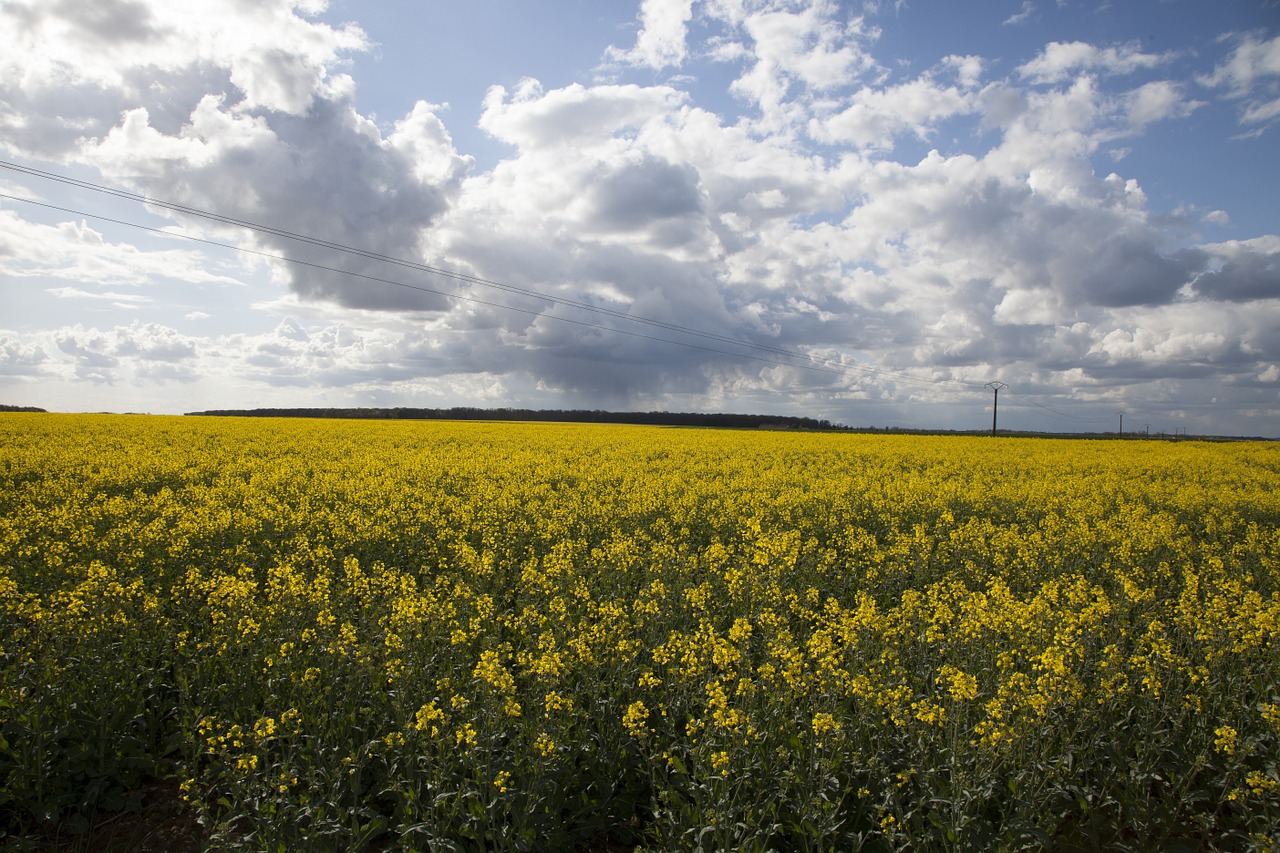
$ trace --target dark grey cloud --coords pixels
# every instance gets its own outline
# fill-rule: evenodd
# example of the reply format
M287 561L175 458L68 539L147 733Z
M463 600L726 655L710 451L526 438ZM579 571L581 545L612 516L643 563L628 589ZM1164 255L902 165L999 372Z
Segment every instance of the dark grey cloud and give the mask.
M1268 253L1247 251L1224 263L1219 271L1205 273L1196 279L1194 287L1197 294L1210 299L1233 301L1245 301L1280 298L1280 253Z
M297 116L270 111L230 112L222 102L206 98L192 115L180 143L187 157L155 157L173 143L139 114L131 114L99 145L99 163L115 178L153 197L361 250L363 255L322 247L275 234L234 229L230 234L270 253L306 262L281 267L291 289L303 298L329 300L346 307L383 310L442 311L451 306L450 300L414 288L442 289L439 280L368 257L373 254L414 262L421 260L421 235L448 207L472 161L455 153L441 122L427 109L417 109L386 139L344 99L316 98L305 113ZM187 224L204 229L212 227L208 219L180 216ZM436 172L425 178L419 173L424 160L435 163Z
M691 165L670 163L651 157L646 157L639 162L628 164L610 174L603 176L593 187L595 217L593 224L604 230L627 231L650 228L661 221L701 215L703 207L697 171Z
M1092 305L1108 307L1124 307L1140 305L1162 305L1171 302L1182 287L1204 268L1207 257L1201 250L1183 249L1167 255L1158 251L1150 234L1118 235L1106 240L1078 259L1084 269L1075 283L1078 295Z
M706 393L716 373L738 369L744 360L734 354L753 353L751 349L680 332L676 329L585 311L564 305L546 305L547 316L506 322L505 327L486 334L474 320L467 323L469 347L461 365L501 373L513 371L528 378L529 384L554 389L585 403L593 396L612 405L630 404L667 393ZM778 341L744 330L741 320L726 302L726 291L703 266L684 263L658 252L615 244L593 245L581 254L584 263L574 272L580 281L605 281L619 298L587 297L589 303L630 316L778 346ZM571 298L580 299L583 294L570 287ZM456 312L449 325L460 328Z
M673 394L703 394L709 388L711 380L706 369L711 359L689 354L681 347L648 348L638 341L604 333L588 333L572 335L539 334L537 345L522 353L520 360L524 373L543 386L562 392L590 407L628 407L647 396Z

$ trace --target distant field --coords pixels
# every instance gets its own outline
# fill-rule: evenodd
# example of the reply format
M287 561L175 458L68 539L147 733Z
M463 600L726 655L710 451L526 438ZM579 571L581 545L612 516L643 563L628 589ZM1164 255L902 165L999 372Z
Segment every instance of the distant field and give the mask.
M165 795L203 823L192 843L253 850L520 849L973 850L990 849L1275 850L1280 821L1280 445L867 436L583 425L0 414L0 844L19 849L75 840Z

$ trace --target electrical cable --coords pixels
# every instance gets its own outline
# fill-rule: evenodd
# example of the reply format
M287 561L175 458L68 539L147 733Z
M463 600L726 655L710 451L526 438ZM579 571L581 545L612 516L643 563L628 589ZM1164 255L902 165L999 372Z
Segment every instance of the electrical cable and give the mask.
M736 345L779 353L794 358L808 358L810 363L798 364L746 353L738 353L690 342L674 340L506 304L352 271L300 259L198 237L170 229L151 226L0 192L1 198L145 231L168 237L176 237L206 245L287 263L475 304L513 311L537 318L545 318L584 327L666 344L686 347L735 358L743 358L780 366L795 367L836 375L846 370L861 370L881 375L936 384L955 384L976 387L976 383L966 383L955 380L936 380L808 356L781 349L761 346L658 321L645 321L681 332L723 340ZM1036 402L1027 396L1011 402L1015 406L1031 406L1062 419L1075 422L1098 422L1110 420L1111 416L1095 417L1073 416ZM592 310L626 319L637 319L625 314L543 295L526 289L496 285L515 293L543 298L553 303ZM448 277L476 283L492 283L461 274L453 275L445 271ZM409 267L422 266L389 258L389 262ZM385 258L352 249L352 253L383 260ZM424 271L437 272L429 267Z
M537 318L546 318L598 330L739 358L833 374L855 371L882 378L938 385L951 385L974 389L985 386L961 380L931 378L828 359L783 348L741 340L728 336L537 291L450 269L424 264L221 214L2 160L0 168L159 208L384 263L514 294L626 321L800 361L801 363L730 351L699 344L660 337L472 297L239 246L201 238L179 232L0 193L1 197L76 215L306 267L467 302L518 312ZM1075 416L1057 410L1024 396L1010 402L1015 406L1028 405L1067 421L1086 423L1110 420L1110 415L1099 417Z
M979 388L978 384L959 380L924 377L823 358L782 348L740 340L732 337L543 293L461 272L419 263L232 217L190 206L158 199L6 161L0 160L0 167L24 174L164 209L340 252L449 278L467 283L480 285L649 326L826 366L836 372L857 371L874 376L929 384ZM69 209L56 208L79 215L151 230L133 223ZM405 286L401 283L368 276L359 276L372 280ZM614 327L583 323L587 326L622 332ZM204 241L236 251L240 247ZM812 365L794 365L787 362L770 361L770 363L808 367ZM724 353L716 348L696 346L707 351ZM662 341L666 339L643 335L636 336ZM334 272L357 275L346 270L333 269ZM277 257L267 253L253 252L269 257ZM6 196L22 202L28 199ZM183 234L176 234L190 239L199 239ZM496 303L486 303L523 311ZM295 263L307 263L281 257Z
M1023 404L1029 405L1043 410L1065 420L1084 423L1110 421L1113 417L1110 415L1099 417L1075 416L1064 413L1045 405L1036 402L1029 397L1022 397L1014 402L1015 406Z
M810 364L796 364L744 353L735 353L698 344L658 337L518 307L351 271L281 255L236 246L163 229L139 224L1 193L0 197L72 214L140 229L167 236L174 236L208 245L371 281L472 303L519 312L537 318L544 318L657 342L687 347L737 358L745 358L782 366L801 368L836 375L839 371Z

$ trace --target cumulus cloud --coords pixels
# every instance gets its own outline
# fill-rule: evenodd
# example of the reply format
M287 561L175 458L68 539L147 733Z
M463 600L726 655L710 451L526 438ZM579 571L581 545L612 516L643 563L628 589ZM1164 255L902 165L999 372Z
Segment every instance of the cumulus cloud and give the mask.
M148 195L301 234L358 247L366 252L407 259L418 257L421 230L445 211L472 162L454 152L448 133L429 105L421 103L385 137L345 99L317 99L303 117L254 115L230 108L220 96L205 96L176 133L164 134L152 124L145 108L132 109L102 138L85 144L83 157L116 181L135 186ZM277 274L298 293L354 306L438 311L440 299L320 269L277 264ZM387 277L389 267L368 259L320 249L269 232L232 230L227 234L258 250L375 277ZM197 217L180 215L178 219L196 230L211 230L210 223Z
M528 83L512 98L503 93L490 99L494 129L522 147L523 155L476 182L447 220L445 232L506 228L539 232L545 240L494 274L539 269L545 281L574 276L575 269L553 259L575 258L579 278L611 283L597 290L602 304L663 318L706 317L757 343L801 349L819 342L870 349L897 367L945 371L940 378L965 376L969 367L1009 358L1034 362L1052 347L1063 365L1082 362L1095 345L1092 337L1076 335L1067 349L1058 333L1088 320L1099 335L1109 334L1108 312L1170 306L1209 265L1205 252L1169 242L1149 220L1145 193L1134 179L1094 176L1090 158L1105 143L1197 108L1178 84L1156 81L1113 96L1086 76L1051 91L978 88L984 68L979 57L947 57L932 72L898 84L850 86L842 104L803 105L814 89L780 87L776 104L759 101L760 115L802 104L811 139L868 152L893 150L901 134L926 139L946 119L982 111L988 124L1002 128L1000 143L983 156L932 154L914 165L847 157L830 166L805 157L795 143L749 122L734 127L685 104L665 91L575 87L549 92ZM668 349L576 334L541 321L509 335L547 383L561 388L626 389L637 399L665 387L712 395L729 373L743 390L741 364L696 353L680 356L687 372L680 383L660 370ZM1156 66L1166 60L1124 49L1082 51L1061 66L1123 71ZM675 221L681 235L707 237L683 264L653 275L654 253L682 245L657 240L662 223ZM565 146L564 122L546 117L580 103L601 117L580 134L572 162L553 154ZM674 294L690 299L688 314L669 310ZM653 367L646 375L626 368L632 357ZM534 194L545 200L535 213L520 206ZM615 266L591 262L607 256L606 246L622 260ZM1165 347L1154 356L1174 358L1179 349ZM830 217L815 223L806 219L824 209ZM777 62L775 81L789 79ZM954 73L957 85L939 81Z
M986 63L982 57L974 55L953 55L945 56L940 64L942 68L952 71L963 88L970 89L976 87L980 82Z
M0 335L0 375L16 379L35 380L45 373L44 366L49 359L44 347L37 343L25 340L11 333L7 335Z
M880 68L867 47L877 39L880 32L863 18L841 19L838 6L829 0L821 0L801 6L798 11L780 6L724 3L712 13L745 35L745 40L729 41L719 47L727 57L748 56L753 62L731 85L731 92L759 109L760 128L777 130L805 119L805 110L796 108L807 100L841 88ZM731 44L740 44L739 49L729 50Z
M303 115L317 97L328 97L348 84L333 70L342 55L368 46L366 36L356 26L334 28L307 17L296 3L280 0L229 7L224 0L196 0L178 5L140 0L56 0L14 0L0 8L0 127L4 127L7 149L61 159L74 153L82 136L100 136L122 111L160 97L181 119L208 91L234 92L236 103L243 108L293 115Z
M418 258L421 231L447 208L473 162L455 151L448 133L431 104L420 102L386 134L354 108L352 80L335 71L343 54L368 46L362 31L353 26L335 28L309 18L303 7L285 1L237 6L233 15L217 0L175 5L137 1L84 4L68 1L49 4L12 3L0 10L7 23L8 52L0 51L0 82L9 111L0 120L15 131L6 135L5 147L24 155L73 157L97 167L108 179L154 197L399 258ZM415 291L378 285L323 270L278 264L275 273L299 293L353 307L439 310L446 304ZM220 230L252 248L384 278L386 266L266 233ZM50 116L49 92L56 112L48 127L27 127L26 116ZM176 217L196 231L219 230L194 216ZM81 19L82 4L99 10ZM96 50L98 40L111 45L110 51Z
M118 326L106 331L80 325L64 328L51 333L52 341L65 358L64 364L76 378L98 384L113 385L119 382L161 383L189 381L198 376L195 367L198 355L196 341L165 325L136 321L128 326Z

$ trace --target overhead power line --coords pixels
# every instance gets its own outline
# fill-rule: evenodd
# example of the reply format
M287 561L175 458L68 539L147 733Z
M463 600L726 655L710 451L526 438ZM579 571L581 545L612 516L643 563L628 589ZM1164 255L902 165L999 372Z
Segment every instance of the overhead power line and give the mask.
M322 271L452 299L650 341L770 364L833 374L856 372L879 378L969 389L992 387L962 380L927 377L837 360L755 342L538 291L455 270L425 264L191 206L152 197L2 160L0 166L7 170L186 215L453 280L466 284L481 286L615 319L754 351L761 354L735 352L708 345L672 339L460 294L208 239L0 192L0 197L80 216ZM1112 416L1092 417L1067 414L1023 396L1013 405L1026 404L1063 420L1089 424L1109 420Z
M834 375L852 369L903 380L977 388L978 384L952 380L932 379L814 357L781 349L759 345L659 321L650 322L692 335L720 339L733 344L808 360L799 364L747 353L735 352L686 341L680 341L511 305L367 274L203 238L177 231L143 224L0 192L1 198L158 234L165 237L175 237L219 248L465 302L518 312L535 318L545 318L574 325L656 342L690 348L736 358L742 358L780 366L795 367ZM623 313L545 295L529 290L511 287L513 291L545 299L555 304L569 305L630 320L638 319ZM1021 402L1063 419L1079 422L1109 421L1111 416L1097 417L1072 416L1024 397ZM482 284L485 280L441 270L448 277ZM998 384L1003 389L1009 387L1003 383L987 383L986 387ZM402 262L403 266L413 266L412 262ZM0 166L9 166L0 160Z
M731 337L694 329L669 322L552 295L455 270L433 266L279 228L221 214L203 209L151 197L0 160L0 166L29 175L208 220L339 252L521 295L533 297L559 305L569 306L630 321L746 346L791 357L808 358L803 354L779 348L737 340Z
M274 254L204 239L114 218L2 194L5 198L35 204L85 217L183 238L198 242L385 284L564 321L578 325L721 354L825 372L858 372L878 377L930 384L979 389L981 385L960 380L925 377L824 358L792 350L742 340L729 336L548 294L454 270L428 265L225 215L195 207L159 199L7 161L0 160L0 167L24 174L163 209L368 259L545 301L622 320L786 358L800 360L800 364L727 351L712 347L667 339L594 323L572 320L556 315L478 299Z
M1071 421L1083 423L1095 423L1111 420L1111 415L1096 417L1081 416L1068 414L1039 403L1028 397L1023 397L1020 402L1035 407L1051 414L1059 418Z
M174 236L204 244L361 279L477 304L514 311L535 317L542 317L576 325L658 342L676 345L729 356L750 359L778 365L807 369L837 375L838 371L810 364L796 364L744 353L736 353L689 342L673 340L533 310L379 277L262 251L250 249L168 230L86 212L1 193L0 197L23 202L47 208L168 236Z

